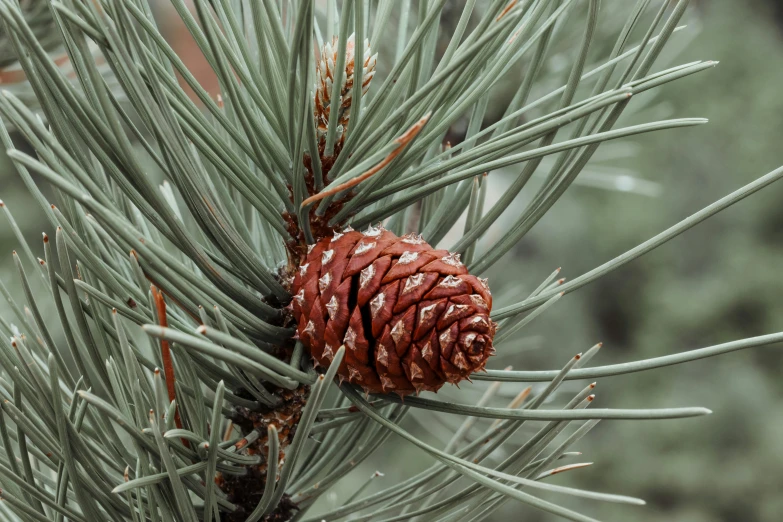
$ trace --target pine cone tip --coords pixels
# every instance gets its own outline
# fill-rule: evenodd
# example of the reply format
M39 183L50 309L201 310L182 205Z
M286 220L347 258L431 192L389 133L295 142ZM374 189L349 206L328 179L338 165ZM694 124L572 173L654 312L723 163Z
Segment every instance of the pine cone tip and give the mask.
M330 117L332 92L338 49L338 38L334 37L332 41L324 44L317 62L315 94L315 124L320 148L323 154ZM342 142L349 123L352 103L352 93L355 77L355 37L352 33L346 42L345 65L340 91L338 118L338 130L337 147L341 148ZM366 94L376 69L377 53L372 56L369 41L365 38L362 55L362 94Z

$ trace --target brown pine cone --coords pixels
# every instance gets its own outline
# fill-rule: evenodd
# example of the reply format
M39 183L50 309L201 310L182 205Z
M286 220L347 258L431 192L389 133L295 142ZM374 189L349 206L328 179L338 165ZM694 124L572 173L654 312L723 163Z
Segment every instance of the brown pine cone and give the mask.
M410 235L399 237L379 226L362 233L349 229L321 240L310 248L306 259L294 276L292 310L297 321L299 338L309 350L316 364L328 367L336 351L344 343L346 354L338 371L340 377L373 393L394 392L403 395L423 390L436 391L446 382L457 383L476 371L483 369L488 357L494 354L492 342L496 326L489 317L492 301L486 281L470 275L457 254L434 249L419 236Z
M341 149L348 126L352 107L352 91L355 77L356 57L360 58L359 62L362 66L362 93L366 94L376 69L377 54L370 56L370 45L368 39L356 46L353 33L346 42L345 67L340 93L339 104L336 148ZM319 148L323 154L331 109L331 94L337 60L338 40L335 36L331 42L327 42L321 50L316 66L316 88L314 98L314 113Z

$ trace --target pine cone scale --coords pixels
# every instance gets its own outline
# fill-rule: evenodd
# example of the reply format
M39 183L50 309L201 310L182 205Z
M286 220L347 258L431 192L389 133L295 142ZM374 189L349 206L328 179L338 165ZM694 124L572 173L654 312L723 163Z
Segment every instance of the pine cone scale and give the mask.
M393 310L396 303L400 284L398 280L385 287L374 297L369 301L370 307L371 317L373 321L372 331L374 337L378 338L383 331L384 327L390 323L394 314Z
M292 309L298 324L298 335L318 365L328 366L340 344L347 346L346 355L338 371L340 378L363 387L368 392L396 392L402 395L423 390L435 391L446 382L456 382L483 368L487 358L493 353L492 342L495 326L490 319L491 296L485 282L469 274L457 255L433 249L420 237L410 235L401 238L382 228L371 228L364 233L351 230L321 240L311 247L292 283L295 297Z

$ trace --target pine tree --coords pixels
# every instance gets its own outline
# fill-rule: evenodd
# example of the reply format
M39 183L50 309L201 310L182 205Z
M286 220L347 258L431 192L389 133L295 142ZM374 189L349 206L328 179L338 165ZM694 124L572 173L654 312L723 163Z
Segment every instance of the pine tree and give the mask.
M712 60L656 69L656 61L676 31L689 2L640 0L624 10L599 0L319 1L194 0L192 12L183 0L170 1L218 78L221 94L212 98L162 36L146 0L0 0L0 61L20 71L0 98L0 138L55 234L43 236L43 258L37 258L5 204L4 213L22 248L13 256L25 294L15 297L0 285L12 313L0 318L0 395L0 482L4 520L155 521L481 520L510 499L573 521L593 519L537 496L544 491L609 502L642 504L638 499L553 485L547 478L584 465L572 462L571 446L603 419L674 419L710 413L699 407L636 410L590 408L595 382L565 401L557 391L562 382L623 374L672 365L783 340L783 334L767 335L652 359L607 366L586 366L601 345L574 356L558 371L493 370L493 351L514 350L514 334L569 293L622 266L783 176L783 168L769 173L629 251L566 283L554 271L527 298L493 303L489 284L479 277L508 254L574 182L602 143L654 131L697 126L705 119L681 118L617 127L637 94L712 68ZM392 434L434 459L430 468L368 494L369 481L334 508L312 509L323 494L370 456L382 452ZM411 410L462 416L463 424L440 449L402 425ZM484 124L495 87L521 67L520 83L499 120ZM493 205L486 203L487 175L502 168L516 168L511 188ZM490 382L480 399L456 389L446 397L440 386L468 379ZM500 382L520 383L518 397L505 408L489 407ZM602 14L615 21L624 12L607 46L593 46ZM555 49L570 61L563 75L546 70L546 62ZM452 34L441 34L440 21L447 7L459 14ZM511 444L524 424L542 420L543 425L520 445ZM441 245L447 231L464 226L456 244ZM446 136L465 121L465 137L447 144ZM11 133L29 143L31 154L17 149ZM532 190L529 203L517 206L522 189ZM529 181L538 172L544 179L533 191ZM503 224L501 233L486 234L493 224ZM548 383L532 393L529 382ZM465 437L477 425L479 436Z

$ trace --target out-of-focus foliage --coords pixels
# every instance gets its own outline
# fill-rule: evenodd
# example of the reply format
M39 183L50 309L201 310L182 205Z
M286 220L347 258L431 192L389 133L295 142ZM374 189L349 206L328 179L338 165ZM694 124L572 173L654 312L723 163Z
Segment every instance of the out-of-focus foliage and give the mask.
M696 132L640 139L638 154L631 160L641 177L660 182L666 192L664 199L618 197L599 191L574 192L558 206L561 213L580 213L579 226L566 230L557 228L558 208L538 232L536 263L562 263L577 272L613 255L751 179L754 173L781 162L783 129L783 27L773 15L776 2L715 0L702 3L701 33L681 56L686 61L698 55L721 61L706 80L687 81L660 92L679 114L700 114L710 119L710 124ZM594 436L582 446L599 464L579 477L599 489L627 485L627 494L640 495L650 503L646 509L608 512L599 506L591 513L604 520L748 521L777 522L783 517L783 454L779 451L783 419L782 351L780 345L675 369L625 377L606 383L606 395L622 389L628 407L658 401L674 403L684 395L714 410L715 414L698 422L614 425L613 442ZM558 320L552 314L538 325L550 339L559 334L566 345L603 339L606 347L601 360L607 362L658 355L723 339L780 330L783 325L780 264L783 257L783 211L780 186L740 205L565 301Z
M60 38L58 33L47 2L39 0L22 0L19 2L25 17L29 22L32 30L43 47L48 50L52 49L60 44ZM4 67L16 61L10 40L4 29L0 28L0 67Z
M494 288L513 268L514 280L526 281L528 292L552 269L561 265L565 276L580 274L615 256L781 162L783 129L783 24L775 15L775 1L710 0L701 2L687 22L698 34L682 36L690 42L676 62L707 58L721 61L714 70L658 92L664 103L649 103L651 111L710 117L710 124L695 131L663 133L603 149L603 160L595 163L633 171L636 177L659 183L663 195L656 197L637 196L576 186L489 276ZM647 522L669 520L680 522L738 521L778 522L783 514L783 460L779 436L783 431L783 380L783 354L779 345L687 365L600 381L597 405L620 404L624 407L697 402L715 410L708 418L660 423L606 423L574 448L585 453L581 459L597 463L591 468L564 475L559 483L638 496L649 501L645 508L591 505L584 512L602 520ZM515 355L504 348L494 366L513 364L515 369L536 369L603 340L604 346L595 363L606 364L671 353L736 338L779 331L783 325L781 260L783 256L783 187L774 186L598 282L568 296L529 328L542 336L523 343ZM373 479L381 487L426 466L419 451L399 442L396 467L379 469L387 476ZM490 520L548 521L554 518L510 503ZM333 500L351 495L359 480L372 475L377 463L367 462L356 480L344 479ZM419 431L440 436L451 428L423 421ZM499 393L509 400L519 389L510 384ZM497 116L506 100L498 99L498 109L487 114Z
M631 157L616 164L634 168L640 177L659 182L666 194L662 198L631 197L588 189L574 190L552 212L529 240L520 244L517 254L538 274L562 264L566 273L581 273L648 237L781 161L783 128L783 28L773 15L775 2L713 0L701 3L700 32L679 58L684 61L697 57L719 60L721 64L706 76L681 83L658 94L680 115L700 114L711 120L700 131L643 137ZM600 397L622 393L622 404L629 407L659 402L674 403L686 396L714 410L714 416L692 422L611 425L612 440L599 436L605 426L578 447L597 463L594 469L567 477L568 483L608 490L625 487L624 492L646 498L648 507L608 511L597 505L590 514L604 520L703 522L720 520L777 522L783 517L783 462L779 436L783 427L782 347L776 346L678 368L601 381ZM507 363L530 364L548 358L547 351L584 348L599 340L605 343L600 362L608 363L666 354L727 339L779 330L783 324L780 263L783 258L783 211L780 187L775 187L685 234L659 250L566 299L533 328L546 335L547 345ZM525 520L547 520L533 513ZM493 520L507 520L508 510Z

